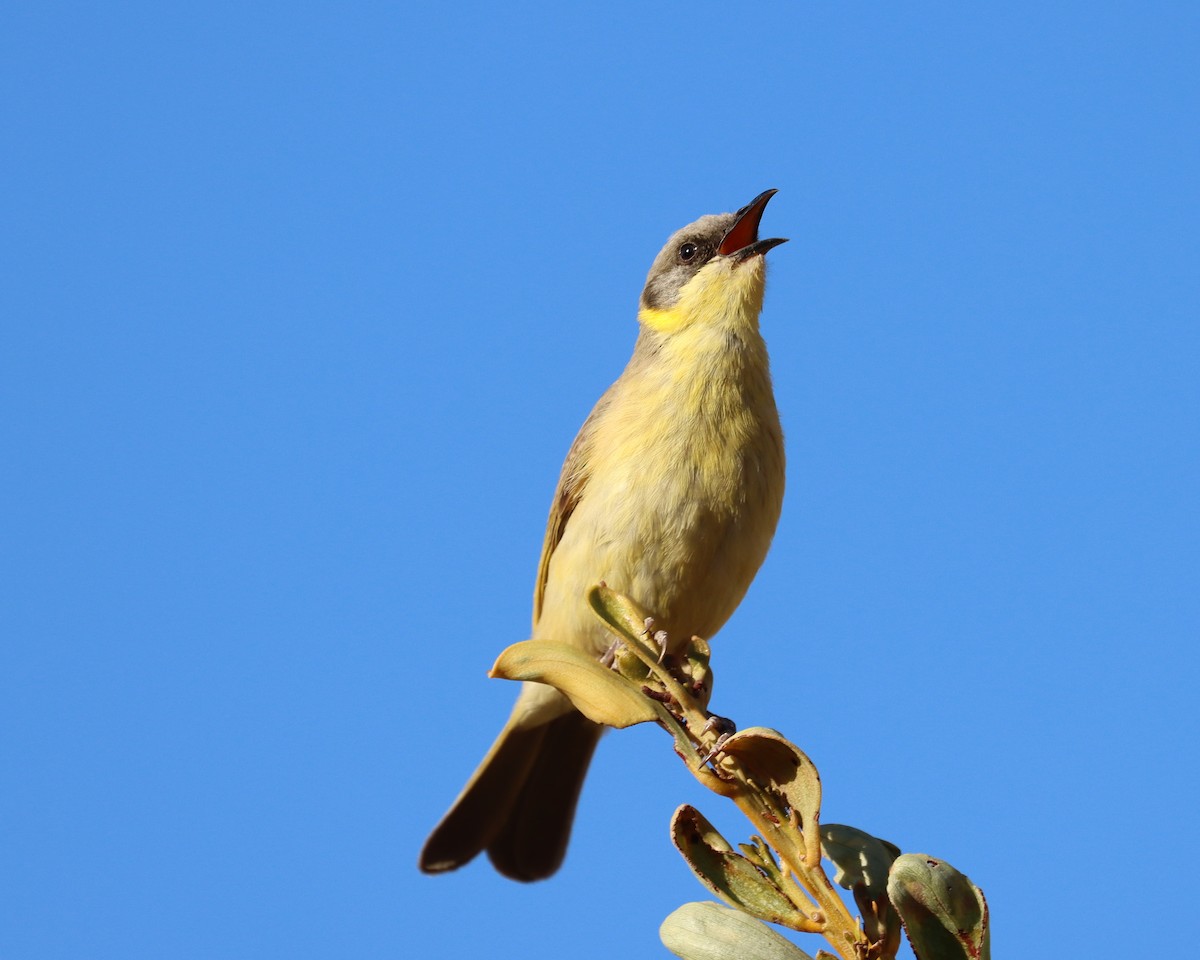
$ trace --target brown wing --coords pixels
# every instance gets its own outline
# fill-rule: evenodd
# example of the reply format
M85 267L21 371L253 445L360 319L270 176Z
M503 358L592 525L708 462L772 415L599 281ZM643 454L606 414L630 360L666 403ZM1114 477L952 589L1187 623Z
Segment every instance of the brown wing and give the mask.
M540 619L551 557L561 541L572 513L581 500L590 477L590 456L591 440L600 417L609 404L613 388L610 388L600 399L578 433L566 457L552 503L539 565L534 597L533 622L535 626Z

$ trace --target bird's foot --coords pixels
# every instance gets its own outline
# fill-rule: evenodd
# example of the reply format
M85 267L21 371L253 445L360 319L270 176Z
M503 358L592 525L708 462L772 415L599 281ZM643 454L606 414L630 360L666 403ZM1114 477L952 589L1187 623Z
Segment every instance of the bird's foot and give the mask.
M655 646L658 650L657 662L660 664L664 663L668 647L668 633L664 630L655 630L655 621L653 617L646 617L644 621L644 634Z
M736 731L736 725L731 719L715 715L710 715L701 732L703 734L708 733L715 730L718 734L717 738L707 755L702 758L700 765L704 766L720 753L725 743Z

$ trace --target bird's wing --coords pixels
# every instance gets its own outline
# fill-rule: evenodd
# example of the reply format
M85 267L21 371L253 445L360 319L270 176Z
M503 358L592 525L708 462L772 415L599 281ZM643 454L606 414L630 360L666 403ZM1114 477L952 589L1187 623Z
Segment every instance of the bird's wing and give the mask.
M536 627L541 615L551 558L562 539L572 514L582 498L591 474L590 452L597 422L610 402L613 391L611 387L601 398L579 431L565 459L552 503L539 565L534 598L533 622Z

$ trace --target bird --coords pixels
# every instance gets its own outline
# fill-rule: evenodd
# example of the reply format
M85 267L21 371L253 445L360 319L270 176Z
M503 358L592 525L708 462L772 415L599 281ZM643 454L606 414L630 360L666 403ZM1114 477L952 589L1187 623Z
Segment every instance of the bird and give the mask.
M674 233L654 259L638 304L639 330L628 366L594 406L568 451L552 501L534 591L532 638L562 641L602 659L614 640L588 606L587 592L602 582L653 614L655 631L666 630L667 652L680 653L694 636L710 639L736 610L767 554L781 513L785 476L784 443L760 321L765 289L765 254L785 239L758 239L759 224L773 188L733 213L706 215ZM429 874L458 869L484 850L500 874L518 881L543 880L557 871L564 859L582 785L603 728L575 710L565 696L546 684L525 682L503 730L421 850L419 868Z

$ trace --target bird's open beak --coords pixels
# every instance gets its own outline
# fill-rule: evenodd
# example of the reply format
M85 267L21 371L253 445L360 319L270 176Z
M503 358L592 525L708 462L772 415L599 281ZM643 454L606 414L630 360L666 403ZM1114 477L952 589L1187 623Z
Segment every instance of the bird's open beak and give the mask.
M774 247L787 241L783 238L757 239L759 226L766 204L777 191L772 188L760 194L748 205L737 211L738 218L732 227L727 231L718 248L718 254L722 256L731 256L740 262L755 256L764 254Z

